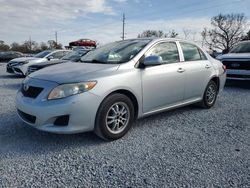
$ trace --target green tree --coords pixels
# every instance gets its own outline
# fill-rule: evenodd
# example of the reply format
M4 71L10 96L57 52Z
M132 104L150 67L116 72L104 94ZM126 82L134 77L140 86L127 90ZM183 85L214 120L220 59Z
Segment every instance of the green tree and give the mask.
M159 37L164 37L164 35L163 31L159 30L146 30L144 31L140 34L138 34L138 38L143 38L154 37L161 38Z
M165 37L171 38L175 38L179 35L176 31L175 33L175 30L170 30L168 34L165 34Z
M160 38L165 37L174 38L178 36L178 33L173 30L170 30L166 35L163 31L159 30L146 30L144 31L140 34L138 34L138 38L146 38L153 37Z
M60 43L55 43L57 42L53 40L49 40L48 43L49 49L62 49L62 44Z
M8 51L10 48L10 46L6 44L5 43L4 41L0 40L0 51Z

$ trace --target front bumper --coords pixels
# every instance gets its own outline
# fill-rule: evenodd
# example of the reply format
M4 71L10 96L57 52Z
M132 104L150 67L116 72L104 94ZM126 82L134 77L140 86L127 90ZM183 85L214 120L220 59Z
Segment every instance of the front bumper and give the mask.
M11 66L7 65L6 68L6 72L10 73L14 73L14 72Z
M43 131L61 134L67 134L83 132L95 130L94 129L96 113L101 102L101 98L89 92L88 92L68 97L62 99L52 100L46 100L44 92L48 91L50 90L45 89L36 99L24 97L21 91L18 91L16 98L16 107L18 112L18 116L26 123L32 127ZM69 117L67 125L55 125L56 120L62 116L67 116Z
M243 70L231 69L227 69L227 79L232 80L250 80L250 70Z
M13 66L12 69L14 73L18 75L23 76L25 75L22 69L21 70L21 66Z

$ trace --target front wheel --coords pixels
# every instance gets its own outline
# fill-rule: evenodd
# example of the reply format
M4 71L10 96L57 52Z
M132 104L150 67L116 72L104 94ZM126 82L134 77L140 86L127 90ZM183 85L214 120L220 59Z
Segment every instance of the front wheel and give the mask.
M95 133L100 137L106 140L113 140L118 139L124 136L128 131L131 127L132 122L134 119L134 108L133 104L130 99L126 96L122 94L113 94L107 97L101 104L97 113L95 127Z
M200 102L200 106L204 108L208 108L207 109L212 107L215 103L217 98L218 91L218 87L216 83L212 80L208 83L208 84L205 91L203 96L203 100Z

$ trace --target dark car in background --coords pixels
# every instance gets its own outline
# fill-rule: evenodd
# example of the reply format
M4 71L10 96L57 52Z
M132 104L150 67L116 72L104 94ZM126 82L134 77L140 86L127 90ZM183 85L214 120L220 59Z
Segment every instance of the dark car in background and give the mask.
M11 60L16 58L25 57L26 55L20 52L12 51L8 51L4 52L0 52L0 62L7 62Z
M96 46L96 41L95 41L88 39L79 39L79 40L68 43L70 44L68 45L72 47L73 46L79 46L92 47L96 48L97 44Z
M75 62L79 62L81 59L81 57L88 53L91 50L79 50L77 51L73 51L70 53L66 55L62 58L59 60L52 60L45 62L32 65L28 67L28 70L26 75L32 74L31 73L46 67L62 63L70 61Z
M240 80L250 80L250 40L248 41L241 42L237 45L227 54L221 55L216 58L221 61L227 68L227 79Z

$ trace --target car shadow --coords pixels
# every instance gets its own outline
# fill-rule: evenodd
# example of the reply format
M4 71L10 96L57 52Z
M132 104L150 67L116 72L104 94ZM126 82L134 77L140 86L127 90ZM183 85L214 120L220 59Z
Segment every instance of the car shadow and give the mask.
M49 133L37 130L34 128L30 127L21 121L17 116L15 112L6 114L0 115L0 158L6 158L10 156L21 155L36 155L47 154L51 152L59 152L65 149L70 148L89 148L98 145L108 144L107 141L101 139L92 132L83 133L75 134L57 134ZM133 124L133 130L140 129L149 124L154 125L156 120L168 117L169 119L172 116L178 115L190 110L195 111L200 109L191 105L181 108L169 111L164 112L137 120ZM129 137L133 137L133 133L131 130L127 135L119 140L126 139ZM4 125L2 122L3 118L5 121Z
M17 83L13 84L7 84L0 87L2 87L8 89L14 90L18 90L21 86L21 84L20 83Z
M11 74L7 75L0 75L0 79L23 79L24 77L19 75Z
M242 80L227 80L225 86L225 87L234 88L246 89L250 89L250 81Z
M106 142L98 137L93 133L91 132L75 134L56 134L39 131L34 128L30 127L21 121L17 116L15 112L7 114L0 115L0 158L6 158L13 155L34 155L49 154L47 153L63 150L66 148L79 147L89 147L100 144L105 144ZM6 121L3 124L3 118Z

